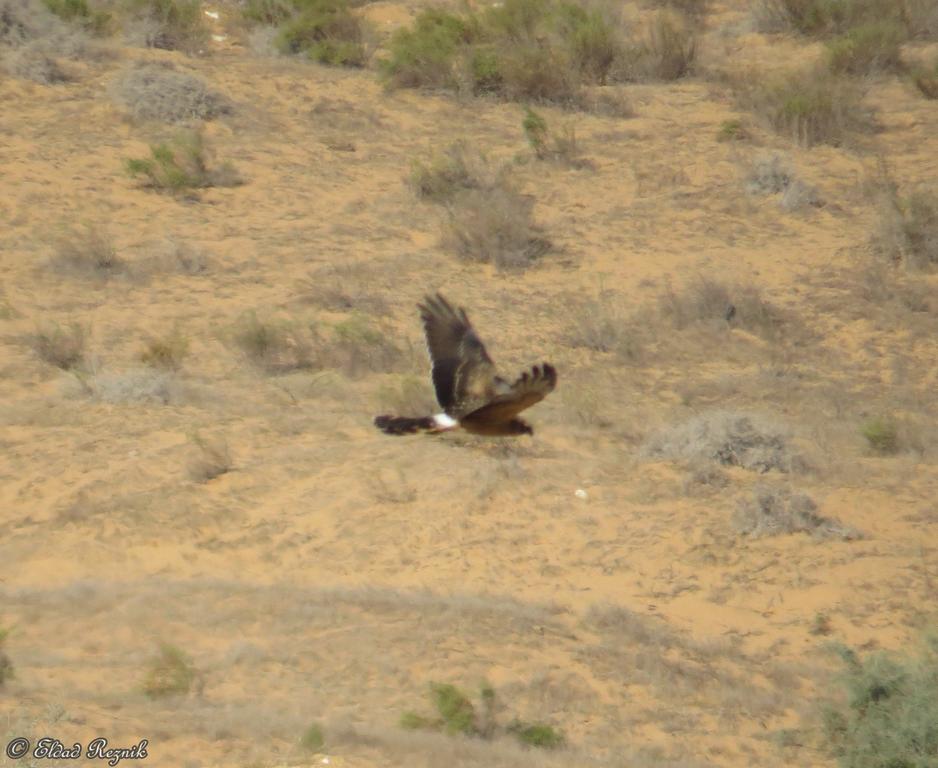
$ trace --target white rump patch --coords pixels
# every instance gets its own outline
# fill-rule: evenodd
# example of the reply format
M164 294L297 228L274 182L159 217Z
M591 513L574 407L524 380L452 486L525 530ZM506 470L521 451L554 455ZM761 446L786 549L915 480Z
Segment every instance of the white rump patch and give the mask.
M432 416L435 426L439 429L453 429L459 426L459 421L444 413L439 413Z

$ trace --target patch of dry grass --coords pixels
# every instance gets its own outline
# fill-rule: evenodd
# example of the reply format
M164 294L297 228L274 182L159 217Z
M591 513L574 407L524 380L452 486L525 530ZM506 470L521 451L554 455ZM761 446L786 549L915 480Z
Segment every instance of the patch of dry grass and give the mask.
M57 324L37 331L33 339L33 349L41 360L64 370L68 370L76 368L84 362L86 351L86 333L84 327L77 323L73 323L66 327Z
M493 175L488 167L484 157L464 142L457 142L450 145L443 150L432 153L428 161L414 160L407 182L416 195L422 199L440 203L451 201L457 194L466 190L490 187L493 183Z
M644 39L635 46L629 55L630 63L627 69L630 79L661 81L671 81L679 79L691 73L697 54L697 37L693 26L684 15L668 10L657 13L646 30Z
M228 442L223 436L206 437L198 433L194 433L188 437L194 449L188 461L187 467L190 478L197 483L204 483L228 473L235 467Z
M835 74L826 68L811 68L778 75L767 75L752 73L736 82L737 92L740 102L779 134L806 148L822 143L839 146L849 142L854 134L870 130L872 123L870 111L863 106L864 90L854 79Z
M467 261L493 264L500 269L512 270L528 268L552 248L552 243L542 232L533 217L534 199L520 192L505 178L499 185L483 190L469 190L459 195L447 205L447 219L444 225L443 245Z
M173 371L179 370L189 350L190 341L177 324L170 333L164 336L154 336L147 339L139 356L141 361L151 367Z
M87 223L78 226L66 227L55 237L54 252L51 263L55 270L87 277L111 277L124 271L127 265L118 254L112 238L103 226L92 223Z
M233 166L227 162L211 168L201 132L197 131L186 131L179 134L170 141L151 146L150 158L128 159L125 164L128 173L134 177L143 176L147 187L176 194L209 187L230 187L240 185L243 181Z
M67 82L72 79L62 67L56 58L48 53L47 46L43 45L26 45L8 51L3 57L3 67L10 75L45 85L53 85Z
M242 315L231 330L231 339L248 361L267 373L276 375L296 370L310 369L317 366L315 338L309 331L301 328L296 322L262 319L252 310Z
M894 185L888 183L880 192L877 206L878 220L873 233L872 242L875 252L887 261L914 269L934 268L938 263L938 189L926 187L916 189L906 196L901 196Z
M179 695L188 693L199 680L200 675L194 667L188 655L173 645L162 643L159 652L149 663L147 673L142 685L143 692L150 698L159 698L172 695Z

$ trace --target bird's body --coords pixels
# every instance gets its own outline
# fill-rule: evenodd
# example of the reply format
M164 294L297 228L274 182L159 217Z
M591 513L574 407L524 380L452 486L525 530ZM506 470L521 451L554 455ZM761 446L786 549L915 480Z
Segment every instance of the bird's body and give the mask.
M544 398L556 385L556 370L549 364L535 366L512 383L497 375L496 368L468 319L465 310L453 308L441 294L427 297L419 307L424 327L431 364L431 377L438 401L444 413L419 418L383 416L375 417L375 425L384 432L397 435L414 433L419 431L440 432L461 427L471 433L490 436L533 434L533 429L516 415Z

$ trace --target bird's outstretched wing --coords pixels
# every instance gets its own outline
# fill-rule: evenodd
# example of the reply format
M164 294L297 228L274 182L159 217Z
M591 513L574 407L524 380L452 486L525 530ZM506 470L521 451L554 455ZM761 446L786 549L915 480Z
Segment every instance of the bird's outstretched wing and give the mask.
M494 363L488 355L482 342L475 332L464 310L452 307L441 294L427 296L419 307L424 327L431 364L431 375L438 402L446 413L457 418L489 401L493 395L496 380Z
M547 362L540 366L534 366L530 372L525 372L511 385L507 392L497 394L485 404L465 415L464 421L492 423L509 421L521 412L545 398L556 387L557 375L555 368Z

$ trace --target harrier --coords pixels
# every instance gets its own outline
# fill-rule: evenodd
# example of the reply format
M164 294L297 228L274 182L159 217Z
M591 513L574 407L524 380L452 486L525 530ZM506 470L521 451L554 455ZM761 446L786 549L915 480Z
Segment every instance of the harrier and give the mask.
M513 384L496 375L495 366L462 308L454 308L441 294L425 297L424 303L418 305L424 327L431 364L431 378L442 413L430 416L414 418L384 415L374 418L375 425L387 434L400 435L421 431L442 432L461 427L471 433L490 436L533 434L533 428L517 415L541 400L556 387L557 375L553 366L546 363L522 374Z

